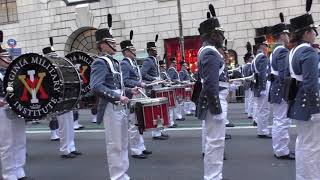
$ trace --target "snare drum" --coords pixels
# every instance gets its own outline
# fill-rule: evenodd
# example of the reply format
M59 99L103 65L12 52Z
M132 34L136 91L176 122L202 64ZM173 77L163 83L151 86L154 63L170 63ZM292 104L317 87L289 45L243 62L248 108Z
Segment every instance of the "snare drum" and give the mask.
M9 105L15 113L26 119L40 119L51 113L61 113L72 110L77 105L81 92L81 83L79 74L71 62L65 58L52 55L43 56L35 53L28 53L20 56L11 62L7 70L4 80L4 87L13 87L14 91L8 94L7 101Z
M150 99L148 98L145 98L141 99L136 99L130 100L130 106L133 107L134 111L136 115L136 124L138 124L138 128L141 135L144 131L148 130L161 129L169 126L169 114L168 109L169 111L168 99L166 98L154 98Z
M185 90L185 86L183 85L176 85L172 87L176 88L175 89L176 100L177 99L179 101L181 101L185 99L185 94L186 94Z
M184 100L186 101L190 101L192 98L193 91L194 87L194 83L190 83L192 84L186 84L185 87L185 96Z
M168 98L169 102L169 106L170 108L174 108L176 106L175 97L175 89L171 87L167 87L163 88L153 89L151 92L151 97L154 98L159 98L164 97Z

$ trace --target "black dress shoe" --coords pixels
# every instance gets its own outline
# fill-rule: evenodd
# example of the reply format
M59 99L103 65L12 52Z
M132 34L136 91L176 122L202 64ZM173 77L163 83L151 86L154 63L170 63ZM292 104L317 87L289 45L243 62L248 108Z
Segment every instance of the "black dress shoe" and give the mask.
M145 150L141 152L144 154L147 155L152 154L152 151Z
M72 151L71 154L73 154L77 156L82 155L82 153L78 151Z
M167 140L169 138L164 136L159 136L157 137L153 137L153 140Z
M175 128L179 125L176 124L171 125L173 126L169 126L169 128Z
M205 154L206 153L202 153L202 158L204 158Z
M270 135L258 135L258 138L267 139L271 139L273 137Z
M176 121L184 121L185 119L186 118L182 118L180 119L176 119Z
M227 160L226 154L224 152L224 155L223 160Z
M254 120L252 124L253 126L257 126L257 124Z
M59 141L61 139L59 138L55 139L51 139L51 141Z
M248 119L253 119L253 117L251 116L249 116Z
M278 159L285 160L295 160L295 154L290 152L288 155L280 156L273 155Z
M225 139L227 140L232 138L233 137L229 134L225 134Z
M169 135L164 133L161 133L161 136L164 137L169 138Z
M226 123L226 127L232 127L236 126L232 123L228 123L227 125Z
M27 177L23 177L21 178L17 179L19 180L35 180L33 178Z
M77 155L70 153L66 155L61 155L60 157L64 159L70 159L78 157L77 156Z
M141 159L147 159L147 156L146 155L142 153L143 154L137 155L132 155L132 158Z

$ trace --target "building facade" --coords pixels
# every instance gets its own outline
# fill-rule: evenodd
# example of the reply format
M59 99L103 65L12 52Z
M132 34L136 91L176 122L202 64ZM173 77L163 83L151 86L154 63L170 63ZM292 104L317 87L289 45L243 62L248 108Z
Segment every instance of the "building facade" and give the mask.
M107 27L107 13L113 14L113 33L119 43L122 39L128 39L130 30L134 30L133 44L139 49L145 49L147 41L154 41L155 35L159 33L159 40L156 45L159 46L159 56L162 59L163 54L169 50L171 56L176 55L178 45L174 45L178 41L179 33L177 2L176 0L0 0L0 29L4 31L4 46L8 48L6 41L8 39L15 39L18 47L22 49L22 53L29 52L41 53L43 47L49 46L49 37L53 37L54 41L54 48L60 55L64 55L76 49L96 54L94 33L96 29ZM197 49L200 44L197 30L199 23L206 19L206 14L208 10L208 4L212 3L215 7L220 22L226 31L225 35L228 40L228 47L236 51L240 61L245 53L245 45L247 41L253 42L253 38L255 35L255 28L272 25L280 22L278 13L283 12L287 23L291 17L305 14L305 0L181 0L181 5L183 28L183 33L186 39L191 39L186 50L186 57L196 59L196 53ZM312 9L314 20L319 24L320 16L320 2L318 0L314 2ZM174 52L170 51L174 47Z

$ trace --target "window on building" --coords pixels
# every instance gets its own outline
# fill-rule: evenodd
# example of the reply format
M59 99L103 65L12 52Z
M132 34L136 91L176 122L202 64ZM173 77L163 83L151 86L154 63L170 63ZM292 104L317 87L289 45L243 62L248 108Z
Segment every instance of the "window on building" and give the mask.
M17 10L16 1L16 0L0 0L0 25L1 23L5 23L14 22L18 20Z
M67 5L74 5L84 3L88 3L100 1L101 0L63 0L65 1Z

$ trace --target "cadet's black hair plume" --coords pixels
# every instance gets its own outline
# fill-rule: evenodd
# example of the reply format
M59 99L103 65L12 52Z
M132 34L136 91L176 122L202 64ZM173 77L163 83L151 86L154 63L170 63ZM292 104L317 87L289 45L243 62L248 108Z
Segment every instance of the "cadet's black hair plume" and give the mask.
M216 16L216 14L214 6L211 4L209 4L209 9L212 16L214 19Z
M3 41L3 32L4 31L0 30L0 45Z
M133 38L133 30L131 30L130 33L130 42Z
M108 20L107 24L108 22L108 27L111 28L112 26L112 15L110 14L107 15L107 22Z
M211 18L210 12L207 12L207 19Z
M282 12L279 14L279 16L282 24L283 22L284 24L284 16Z
M250 42L247 42L246 47L248 53L252 53L252 46Z
M155 38L155 42L159 41L158 40L158 34L156 34Z
M53 45L53 37L51 37L49 38L50 44L51 48Z
M306 12L310 12L312 4L313 1L311 0L306 0Z

